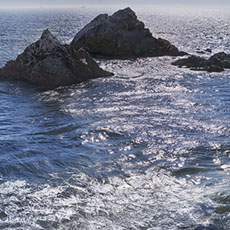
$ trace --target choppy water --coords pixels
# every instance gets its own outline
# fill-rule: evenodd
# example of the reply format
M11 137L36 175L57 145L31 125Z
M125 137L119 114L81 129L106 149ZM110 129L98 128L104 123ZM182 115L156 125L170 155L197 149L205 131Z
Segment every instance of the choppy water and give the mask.
M132 60L98 60L101 66L115 73L113 77L95 80L69 87L62 87L48 91L40 91L22 83L0 83L0 229L148 229L159 230L230 229L230 71L215 73L194 72L169 65L172 57L161 57ZM198 49L212 48L213 52L222 51L230 52L230 15L226 12L176 13L157 11L138 12L138 16L145 22L155 36L166 38L183 50L193 53ZM28 44L37 39L45 28L49 28L62 41L69 42L78 30L100 12L96 10L80 9L82 10L36 11L0 11L0 66L4 65L7 60L15 58Z

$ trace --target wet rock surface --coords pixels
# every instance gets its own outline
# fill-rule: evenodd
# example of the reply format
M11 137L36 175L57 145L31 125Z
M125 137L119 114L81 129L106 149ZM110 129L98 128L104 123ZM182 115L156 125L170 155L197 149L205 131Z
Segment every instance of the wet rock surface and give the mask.
M220 72L224 71L225 68L230 68L230 54L227 54L223 52L221 52L213 55L208 59L202 57L196 56L190 56L187 58L180 59L174 62L172 62L172 65L177 65L175 66L190 68L191 70L195 70L213 72Z
M106 15L108 14L102 14L98 16L88 24L76 35L71 44L76 50L82 47L88 51L91 55L98 56L102 56L111 58L116 57L120 58L139 57L148 57L169 55L172 56L181 56L186 54L185 52L181 52L173 45L168 41L164 39L159 38L157 39L153 37L149 29L145 28L144 23L138 20L136 15L134 11L129 8L122 9L116 12L111 16Z
M0 71L0 79L7 80L14 80L27 81L34 84L45 87L55 87L65 85L69 85L82 82L91 79L101 77L111 76L112 74L106 71L102 70L86 51L82 49L76 50L68 45L62 45L51 33L47 28L43 33L40 39L26 48L23 53L18 56L15 61L9 61Z

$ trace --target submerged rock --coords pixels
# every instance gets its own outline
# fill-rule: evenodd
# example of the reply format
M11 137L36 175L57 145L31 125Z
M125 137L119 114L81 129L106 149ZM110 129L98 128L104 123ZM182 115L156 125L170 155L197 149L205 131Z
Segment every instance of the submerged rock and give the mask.
M209 59L206 59L202 57L195 56L191 56L187 58L180 59L172 63L172 65L175 65L181 67L186 67L191 69L192 70L196 70L212 72L219 72L224 71L224 68L230 68L230 54L227 54L223 52L221 52L211 56Z
M159 38L157 39L153 37L149 29L146 29L144 23L138 20L136 14L130 8L126 8L115 12L111 17L106 14L102 14L98 16L88 24L76 35L71 44L76 50L82 47L88 51L92 55L100 56L128 58L131 57L148 57L168 55L175 56L181 56L186 54L185 52L181 52L173 45L169 41Z
M26 48L23 53L18 56L15 61L9 61L0 71L0 79L11 80L20 80L29 82L40 86L49 87L55 87L63 85L69 85L82 82L94 78L110 76L112 74L101 69L98 65L85 50L81 49L76 51L74 48L67 45L63 45L53 36L49 30L45 30L40 39Z

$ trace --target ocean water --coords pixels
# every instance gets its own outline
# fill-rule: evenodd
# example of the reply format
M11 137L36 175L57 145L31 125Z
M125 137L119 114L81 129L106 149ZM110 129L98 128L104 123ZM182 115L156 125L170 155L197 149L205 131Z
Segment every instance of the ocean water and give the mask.
M230 230L230 70L218 73L195 72L170 65L175 57L160 57L158 58L142 58L135 60L97 60L102 67L115 73L114 77L97 79L85 83L46 91L42 91L23 83L0 82L0 229L92 229L137 230L141 229L162 230L198 230ZM181 49L193 54L198 50L212 49L213 53L224 51L230 54L230 16L228 11L170 11L153 9L146 11L137 11L137 15L150 29L154 36L166 38ZM48 28L63 42L68 43L83 26L105 9L85 9L65 10L0 10L0 66L13 59L29 44L39 38L43 30ZM205 53L206 58L212 54Z

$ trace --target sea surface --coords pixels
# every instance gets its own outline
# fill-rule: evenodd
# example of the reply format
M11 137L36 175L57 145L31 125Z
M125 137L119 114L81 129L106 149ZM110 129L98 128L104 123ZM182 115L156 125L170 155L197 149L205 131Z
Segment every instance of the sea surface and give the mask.
M44 91L23 83L0 82L0 229L18 230L61 229L93 230L97 229L116 230L230 230L230 70L219 73L196 72L170 65L177 58L167 57L145 58L125 60L97 60L101 67L115 73L113 77L96 79L85 83ZM150 29L154 36L167 39L182 50L192 54L210 48L212 53L197 54L207 57L214 53L222 51L230 53L230 15L228 10L172 11L161 9L149 9L145 11L136 9L137 15ZM100 9L78 8L80 9L38 10L0 10L0 66L13 59L31 43L39 38L44 29L49 28L60 41L69 43L82 27L100 13L112 13L114 9Z

